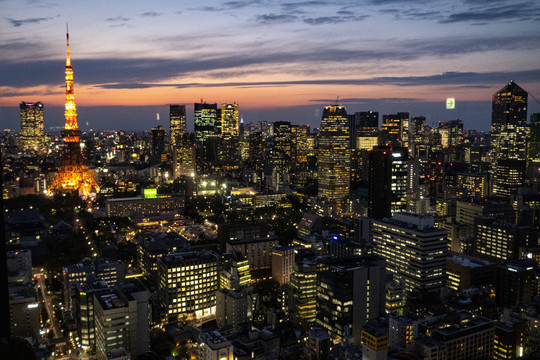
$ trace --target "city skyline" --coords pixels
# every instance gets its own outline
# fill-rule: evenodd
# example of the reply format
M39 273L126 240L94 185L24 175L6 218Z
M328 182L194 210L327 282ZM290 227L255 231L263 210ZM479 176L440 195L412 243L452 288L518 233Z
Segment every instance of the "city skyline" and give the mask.
M246 122L282 120L319 126L323 107L338 101L350 111L375 110L382 114L408 110L412 116L426 115L428 123L461 118L466 129L489 130L491 95L512 79L531 94L528 114L540 111L540 105L533 97L540 92L540 70L534 60L540 55L537 25L540 9L536 4L502 1L478 4L466 1L450 4L438 2L426 4L397 1L372 1L359 3L346 1L271 2L253 1L207 2L205 6L187 3L179 10L173 2L163 2L158 9L145 5L118 2L97 8L60 2L52 4L4 1L5 17L1 20L3 48L0 64L3 75L0 102L0 126L18 129L17 106L21 101L44 102L46 128L60 126L59 110L62 103L61 40L66 21L70 24L82 129L94 128L147 129L158 124L155 114L159 112L164 125L168 104L187 104L188 128L193 126L193 104L202 98L209 103L239 103ZM456 97L456 110L448 111L444 107L446 97Z

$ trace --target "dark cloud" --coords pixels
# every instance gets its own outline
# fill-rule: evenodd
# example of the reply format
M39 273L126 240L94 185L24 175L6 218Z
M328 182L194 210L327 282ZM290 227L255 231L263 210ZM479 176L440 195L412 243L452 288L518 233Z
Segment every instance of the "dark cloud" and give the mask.
M326 1L300 1L298 2L292 2L281 4L281 6L285 9L290 10L297 9L301 7L308 7L325 6L335 4L335 2L330 1L324 2Z
M105 21L110 22L126 22L132 20L129 18L124 17L120 16L116 16L118 17L110 18L105 19Z
M297 16L292 15L282 14L275 14L271 13L267 14L255 15L255 21L259 23L265 23L263 24L274 23L281 23L294 22L298 20Z
M310 25L315 25L332 24L348 22L357 21L361 21L370 16L368 15L363 15L361 16L329 16L313 18L304 18L303 21Z
M198 8L190 9L193 10L212 12L215 12L231 10L235 10L247 7L261 3L261 0L247 0L245 1L230 1L224 2L220 7L212 6L203 6Z
M319 80L315 79L283 81L239 82L201 83L178 83L174 84L138 83L119 83L98 85L98 87L109 89L136 89L158 87L193 88L204 87L267 87L297 85L356 85L360 86L375 85L389 85L409 87L411 86L442 85L455 85L461 87L490 88L489 84L498 84L506 82L510 79L514 79L518 82L540 78L540 69L517 72L493 72L487 73L465 72L448 72L439 74L424 76L380 77L376 77L364 79L329 79ZM409 98L385 98L389 101L396 102L404 99L410 102L419 99ZM348 102L352 103L365 100L363 99L341 99L340 102ZM315 100L317 101L328 101L327 100Z
M163 13L153 12L144 12L146 13L142 13L141 16L146 17L158 17L163 15Z
M33 18L21 19L5 18L15 27L19 27L23 25L34 24L39 24L39 23L53 19L52 17L45 17L41 18Z
M540 8L537 4L525 3L502 4L499 6L491 6L492 4L486 2L487 7L480 7L472 8L467 11L453 13L440 19L439 23L473 22L492 21L496 20L508 22L509 21L515 21L536 20L540 19Z

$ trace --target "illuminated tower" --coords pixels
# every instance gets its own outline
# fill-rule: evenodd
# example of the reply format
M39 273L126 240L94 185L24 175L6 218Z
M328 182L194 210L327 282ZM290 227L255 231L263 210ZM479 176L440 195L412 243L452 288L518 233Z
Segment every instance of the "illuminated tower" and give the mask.
M49 194L64 191L73 191L78 190L79 194L84 196L88 196L92 190L99 191L99 187L95 181L92 174L84 163L80 145L80 137L81 133L78 129L74 91L73 86L73 69L70 61L69 34L67 34L67 53L65 70L66 88L65 115L65 128L62 134L64 141L64 149L62 153L61 164L60 168L49 189Z
M381 131L382 141L382 145L405 147L408 147L409 119L409 112L399 112L396 114L389 114L383 115L383 121Z
M239 108L238 104L222 104L221 109L221 136L226 139L230 139L231 137L239 135Z
M349 195L350 181L350 151L349 128L348 118L345 107L336 105L324 107L319 135L319 147L318 162L319 166L318 181L318 196L331 202L340 202Z
M493 95L492 106L491 140L492 144L492 163L497 165L497 161L509 159L516 160L525 160L526 156L526 147L527 127L526 123L527 117L527 107L528 93L512 81Z
M43 103L39 102L33 103L28 103L23 101L20 105L21 133L20 138L21 148L25 151L42 151L45 143L43 108Z
M184 135L186 132L186 116L185 105L170 105L170 118L169 116L170 124L170 132L171 150L177 141L178 136Z

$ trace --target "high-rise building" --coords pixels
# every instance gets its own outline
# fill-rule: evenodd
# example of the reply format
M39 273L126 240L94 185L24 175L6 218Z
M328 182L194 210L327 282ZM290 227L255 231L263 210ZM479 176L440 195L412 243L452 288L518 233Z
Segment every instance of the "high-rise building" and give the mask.
M534 259L523 259L511 261L498 265L496 275L496 297L497 305L503 307L511 307L524 306L533 302L538 293L537 275L538 271L538 265Z
M294 270L290 277L291 292L293 308L296 312L296 316L300 324L305 328L307 328L312 325L316 317L317 282L317 261L305 259L305 260L294 263Z
M333 342L338 343L354 336L354 344L361 344L362 327L366 324L368 320L378 318L384 314L386 272L384 259L375 255L364 255L338 259L327 259L320 264L317 273L317 312L316 316L317 324L328 332Z
M208 251L194 251L192 252L173 253L158 259L158 276L159 280L158 289L159 299L162 307L166 312L164 320L175 322L181 317L188 320L204 318L215 314L216 298L216 293L219 283L218 265L219 255Z
M51 194L56 192L69 191L78 191L80 195L89 196L92 191L99 191L99 187L94 179L93 175L84 163L80 143L81 132L78 128L73 81L73 70L70 59L69 34L67 34L67 51L65 71L66 87L65 114L65 129L62 133L64 140L64 149L62 153L61 164L59 169L48 191Z
M492 150L492 163L496 165L499 160L526 160L527 116L527 107L528 93L512 81L493 95L492 106L491 138Z
M372 111L366 111L364 112L357 112L352 115L351 124L355 126L351 128L351 132L352 148L359 150L371 150L373 147L378 145L379 127L379 113Z
M512 260L517 260L521 255L521 249L529 246L536 246L538 234L530 227L524 226L517 226L511 223L491 217L481 217L475 219L474 237L475 239L473 248L475 256L491 261L498 262L502 262Z
M176 138L176 142L173 146L173 177L176 178L183 176L194 177L197 169L196 164L196 145L193 140L189 133L188 134L180 135Z
M527 176L532 179L540 180L540 113L531 114L530 121L530 131L528 144L527 171Z
M195 140L197 144L205 143L207 136L217 134L216 126L218 121L217 120L217 116L218 112L217 108L217 104L195 103L194 106L194 126Z
M497 165L495 168L494 174L493 193L497 196L509 199L513 195L517 195L518 189L523 186L525 178L526 163L525 160L505 159L497 160Z
M368 213L370 217L377 218L389 217L393 214L405 211L407 206L408 173L409 169L408 162L408 151L404 148L393 148L381 146L374 149L368 152L368 162L369 202Z
M408 147L409 139L409 112L399 112L396 114L387 114L383 115L383 121L381 129L381 144L389 146Z
M309 125L291 125L292 139L292 163L298 165L303 164L307 164L307 158L309 151L308 139L310 131Z
M226 139L228 139L232 137L239 136L239 107L237 103L231 104L227 104L225 103L221 105L221 136Z
M162 162L166 161L165 140L165 129L160 124L156 127L151 129L150 133L151 137L151 152L154 162Z
M387 260L387 268L396 278L405 280L406 290L415 292L424 291L439 291L445 284L446 259L447 247L447 236L446 231L434 227L434 217L417 215L406 213L395 214L391 219L375 220L372 224L372 240L375 246L374 252Z
M274 168L283 173L285 173L289 171L291 167L292 151L292 133L291 126L290 122L286 121L275 121L274 124L274 145L273 162Z
M172 105L171 103L170 108L169 115L170 133L170 137L171 147L173 147L176 142L178 137L183 135L187 132L186 125L186 116L185 105Z
M93 294L95 298L93 302L94 309L95 339L97 358L102 360L109 359L110 351L117 351L121 349L128 352L131 356L136 357L144 352L148 349L149 341L149 325L148 308L149 292L140 281L139 282L128 289L119 289L121 288L110 289L104 292L98 292Z
M462 143L463 135L463 122L458 119L454 120L447 121L439 122L438 128L438 132L441 137L441 145L444 147L449 147L458 145Z
M281 285L290 283L290 277L293 270L293 266L295 259L295 246L281 246L275 247L272 251L272 276L273 280L277 281Z
M331 202L339 203L349 195L350 185L350 152L349 129L348 119L345 107L336 105L334 106L326 106L323 111L319 135L318 172L318 196Z
M44 112L43 103L39 102L33 103L23 102L20 105L20 113L21 127L20 140L21 148L25 151L35 151L39 152L44 150L45 141L44 124Z
M232 290L225 288L216 291L216 322L219 329L229 326L239 330L241 324L248 322L248 303L247 296L243 294L243 292L239 290Z

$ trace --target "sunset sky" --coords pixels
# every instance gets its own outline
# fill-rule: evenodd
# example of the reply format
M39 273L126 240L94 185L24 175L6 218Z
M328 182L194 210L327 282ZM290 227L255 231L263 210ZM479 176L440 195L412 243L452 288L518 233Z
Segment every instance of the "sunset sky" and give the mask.
M360 1L139 1L56 1L0 0L0 127L19 130L18 104L22 101L41 101L46 104L45 127L63 125L65 41L66 23L69 27L80 128L144 130L161 123L167 127L167 103L188 104L188 120L192 119L192 104L203 99L210 103L237 102L246 122L281 120L319 125L321 106L339 101L349 111L375 110L381 113L407 111L413 115L427 115L429 123L460 117L467 128L489 129L491 95L512 79L529 93L529 114L540 111L540 85L540 2L483 0L444 1L384 0ZM456 97L456 109L451 111L444 108L446 97Z

